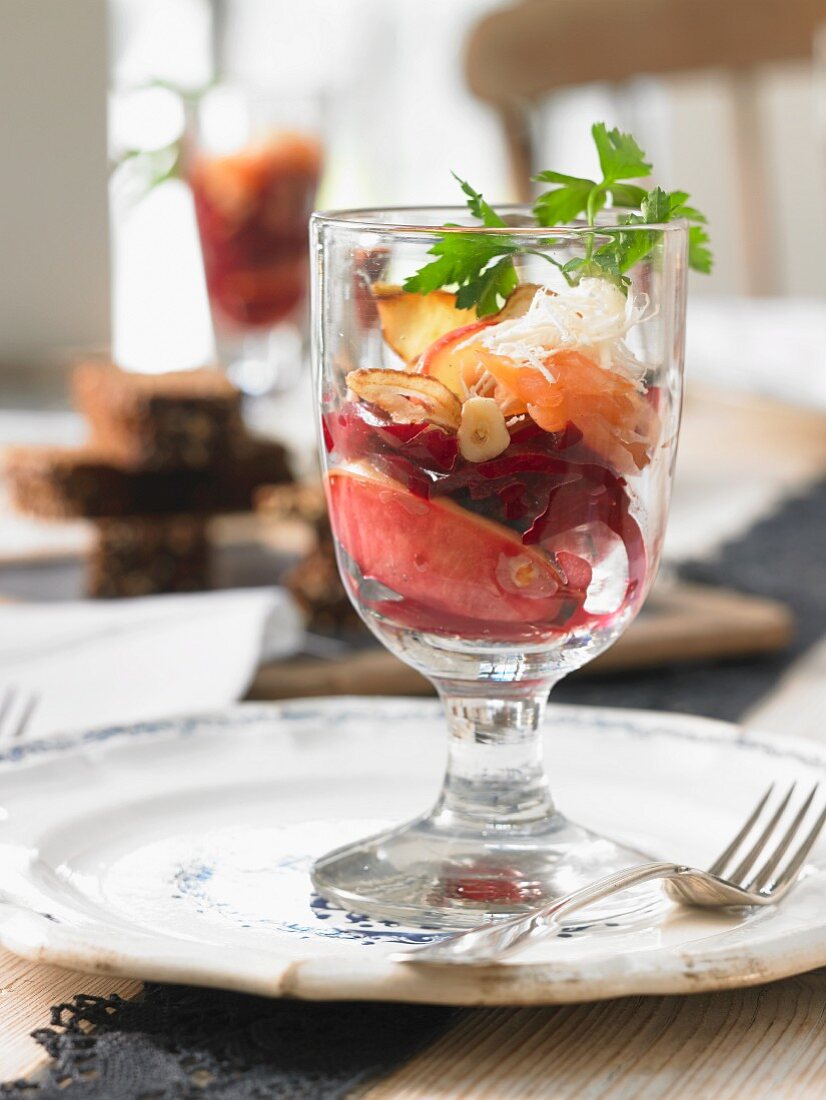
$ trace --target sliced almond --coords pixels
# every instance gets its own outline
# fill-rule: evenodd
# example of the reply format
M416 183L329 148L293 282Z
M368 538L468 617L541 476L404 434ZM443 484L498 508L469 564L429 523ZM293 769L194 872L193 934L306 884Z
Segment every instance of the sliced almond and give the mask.
M415 423L430 422L442 428L454 431L461 425L462 406L458 399L449 389L436 379L413 372L378 369L359 369L349 373L346 380L349 388L356 396L386 412L396 423Z
M485 397L472 397L463 404L461 411L461 421L458 431L459 451L465 459L472 462L482 462L496 457L508 447L511 439L502 410L494 399Z

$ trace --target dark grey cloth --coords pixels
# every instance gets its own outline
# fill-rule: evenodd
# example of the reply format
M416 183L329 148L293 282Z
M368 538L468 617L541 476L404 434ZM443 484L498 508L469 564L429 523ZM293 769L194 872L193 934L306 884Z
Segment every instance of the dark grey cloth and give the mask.
M780 653L744 659L681 664L665 668L568 679L554 689L553 698L559 702L632 707L682 712L735 721L770 690L784 671L826 632L826 480L801 497L787 501L778 512L757 524L743 537L726 544L714 560L686 564L680 572L685 579L721 586L783 601L796 617L793 643Z

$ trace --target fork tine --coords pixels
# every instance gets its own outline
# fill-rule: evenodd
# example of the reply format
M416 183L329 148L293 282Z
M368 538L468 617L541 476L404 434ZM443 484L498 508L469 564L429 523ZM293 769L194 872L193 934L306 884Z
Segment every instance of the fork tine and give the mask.
M751 870L757 860L762 853L766 845L788 805L796 786L793 782L780 804L768 822L752 847L731 874L727 876L734 884L742 884L745 877Z
M31 694L28 699L14 729L9 736L13 739L20 738L24 733L39 702L39 697L35 694Z
M708 870L710 874L720 875L754 825L774 790L774 784L772 783L757 804L752 813L740 831L730 844L711 866Z
M819 788L819 782L815 784L797 813L782 839L773 853L758 873L751 879L745 888L756 891L762 889L771 879L792 841L797 834Z
M817 840L826 822L826 808L824 808L814 825L780 876L771 886L771 892L778 891L794 882L807 857Z

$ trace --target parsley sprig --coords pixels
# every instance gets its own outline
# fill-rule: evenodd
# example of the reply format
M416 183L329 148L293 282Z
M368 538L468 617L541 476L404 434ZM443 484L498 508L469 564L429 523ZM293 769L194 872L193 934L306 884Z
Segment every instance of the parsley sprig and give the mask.
M405 281L405 290L426 294L441 287L456 286L459 308L476 307L479 317L496 312L518 283L513 257L531 252L556 265L571 286L587 275L606 278L625 290L631 284L626 272L652 252L660 236L657 230L600 229L585 236L585 254L562 264L547 253L521 246L511 234L448 233L429 250L437 258ZM632 181L650 176L652 168L634 137L598 123L591 128L603 178L597 180L551 171L540 172L535 181L554 185L538 197L532 210L539 226L552 227L584 217L588 226L595 227L598 214L608 204L640 211L621 215L621 226L659 225L679 217L689 221L689 265L704 274L711 271L712 259L704 216L688 203L689 195L682 191L666 192L657 186L648 191ZM487 228L508 229L505 221L469 183L455 176L466 196L470 213Z
M430 254L439 257L422 268L403 285L406 290L425 294L444 286L457 286L457 306L464 309L475 306L480 317L497 311L499 298L506 299L519 281L511 258L521 250L512 237L456 233L446 235L430 249ZM466 196L470 213L489 228L506 228L506 223L484 199L482 195L453 173Z

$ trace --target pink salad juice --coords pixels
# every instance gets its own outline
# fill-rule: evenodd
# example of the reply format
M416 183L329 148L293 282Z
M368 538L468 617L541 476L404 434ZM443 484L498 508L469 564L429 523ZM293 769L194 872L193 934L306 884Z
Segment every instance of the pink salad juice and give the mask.
M305 299L307 288L307 226L319 180L322 162L320 145L312 136L284 132L229 156L210 156L200 153L193 158L189 173L203 253L206 282L212 308L218 322L241 330L271 326L289 316Z

